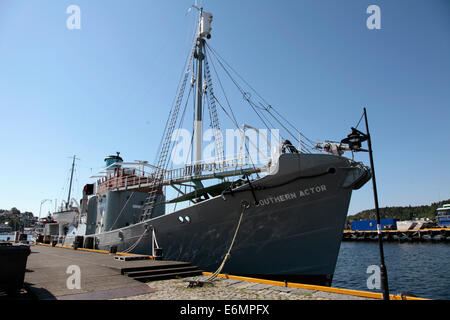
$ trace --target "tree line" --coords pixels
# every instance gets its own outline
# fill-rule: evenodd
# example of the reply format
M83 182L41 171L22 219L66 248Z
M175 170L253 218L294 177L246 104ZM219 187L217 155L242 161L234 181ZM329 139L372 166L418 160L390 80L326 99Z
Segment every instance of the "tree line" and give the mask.
M448 200L432 203L430 205L412 206L385 207L379 209L381 219L390 219L409 220L413 220L417 218L429 218L433 221L436 216L436 209L444 204L450 204L450 198ZM376 213L375 209L369 209L347 217L347 223L351 223L352 221L367 220L376 220Z

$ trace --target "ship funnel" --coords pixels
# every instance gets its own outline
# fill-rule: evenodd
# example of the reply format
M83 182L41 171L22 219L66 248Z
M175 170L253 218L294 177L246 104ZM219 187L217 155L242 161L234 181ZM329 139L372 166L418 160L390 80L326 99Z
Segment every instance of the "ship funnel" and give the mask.
M117 154L108 156L104 159L105 163L105 167L109 168L107 169L113 171L116 167L120 167L122 165L118 164L123 162L123 160L120 156L120 152L117 152ZM111 165L115 163L117 164L112 166Z

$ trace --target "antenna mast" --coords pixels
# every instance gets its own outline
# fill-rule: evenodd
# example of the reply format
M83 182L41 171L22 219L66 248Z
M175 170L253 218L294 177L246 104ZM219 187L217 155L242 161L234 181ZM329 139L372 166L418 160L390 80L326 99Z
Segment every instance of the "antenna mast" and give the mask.
M71 193L73 177L75 161L76 157L74 154L73 159L71 173L70 183L68 196L66 204L66 209L68 209Z

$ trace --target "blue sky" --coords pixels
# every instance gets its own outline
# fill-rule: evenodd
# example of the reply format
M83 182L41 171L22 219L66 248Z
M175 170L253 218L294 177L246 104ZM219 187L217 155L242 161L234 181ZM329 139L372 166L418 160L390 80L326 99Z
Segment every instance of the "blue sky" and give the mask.
M450 2L446 0L383 1L277 0L205 0L204 5L214 16L211 45L272 104L312 140L341 140L359 120L363 106L367 108L372 136L380 206L425 204L450 198L449 142L450 84ZM82 187L90 175L101 168L104 157L117 151L127 160L154 160L169 109L174 98L180 75L190 44L194 15L185 13L194 1L104 0L0 0L0 208L8 209L15 206L22 211L28 210L38 214L41 200L47 198L60 200L66 197L71 159L75 153L79 159L75 176L75 194L79 199ZM349 214L373 207L372 187L369 183L353 194ZM70 30L66 28L67 6L77 4L81 10L81 30ZM381 10L381 31L366 28L367 6L377 4ZM252 124L255 114L238 106L241 122ZM368 155L358 153L357 158L368 164ZM42 211L51 210L47 202Z

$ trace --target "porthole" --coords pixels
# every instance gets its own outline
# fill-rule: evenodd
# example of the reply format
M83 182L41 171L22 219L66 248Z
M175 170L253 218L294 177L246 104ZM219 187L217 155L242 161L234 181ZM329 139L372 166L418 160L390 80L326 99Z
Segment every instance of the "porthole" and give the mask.
M179 216L178 219L180 223L183 223L184 222L184 218L181 216Z
M185 218L184 218L187 223L190 223L190 217L189 216L185 216Z

